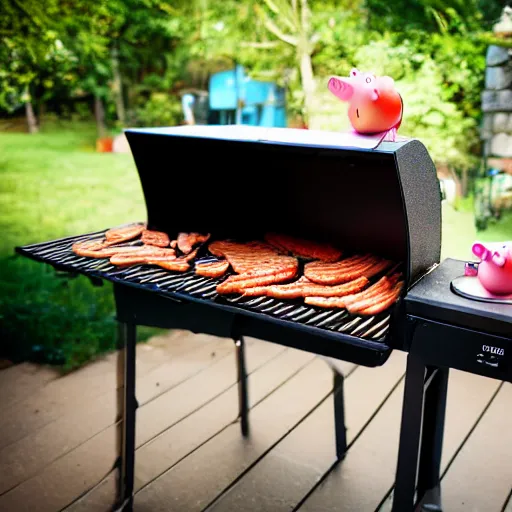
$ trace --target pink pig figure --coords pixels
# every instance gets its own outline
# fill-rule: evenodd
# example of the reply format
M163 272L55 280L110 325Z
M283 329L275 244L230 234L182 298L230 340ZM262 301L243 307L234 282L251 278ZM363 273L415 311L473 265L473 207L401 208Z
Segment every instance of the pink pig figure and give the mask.
M349 103L348 115L352 126L356 132L365 135L371 135L390 131L393 141L402 121L403 109L403 101L395 86L394 80L388 76L376 76L370 73L365 73L353 68L348 77L332 76L328 83L328 89L340 100Z
M495 295L505 295L512 294L512 242L507 243L493 244L486 246L481 243L475 243L472 248L473 254L481 259L478 269L478 278L481 284L491 293Z

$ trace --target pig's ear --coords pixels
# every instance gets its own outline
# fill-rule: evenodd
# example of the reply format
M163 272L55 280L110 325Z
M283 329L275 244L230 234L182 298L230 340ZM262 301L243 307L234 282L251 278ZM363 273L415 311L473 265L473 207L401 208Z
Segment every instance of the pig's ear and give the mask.
M394 89L395 85L394 79L389 76L382 76L377 78L377 83L379 88L382 89Z

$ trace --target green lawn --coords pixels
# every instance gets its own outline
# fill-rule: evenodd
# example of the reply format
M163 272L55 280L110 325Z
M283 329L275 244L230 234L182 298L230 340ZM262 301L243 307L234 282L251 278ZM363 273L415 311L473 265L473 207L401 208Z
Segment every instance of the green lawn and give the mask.
M14 254L14 247L104 228L146 218L142 191L131 155L95 153L95 135L93 125L69 123L48 127L38 135L0 133L0 290L0 355L17 361L29 358L58 363L65 371L74 368L115 346L114 302L110 283L98 288L92 286L85 277L70 279L57 277L51 267ZM443 257L472 258L470 248L473 240L500 240L512 238L512 216L476 235L472 212L456 211L448 205L443 205ZM140 339L144 339L156 330L140 329Z
M62 364L64 371L76 367L98 354L115 347L115 334L114 305L111 286L93 287L84 276L71 280L56 278L52 268L14 254L14 247L104 228L136 220L144 220L146 215L141 187L131 155L121 154L99 154L94 151L95 137L93 125L61 124L35 135L0 133L0 290L0 321L1 355L16 360L36 358ZM145 338L151 330L141 330L141 338Z
M473 213L466 208L457 211L448 204L443 204L442 258L451 257L453 258L475 260L475 256L471 253L471 247L474 241L491 242L498 242L512 240L512 212L505 213L499 222L490 222L488 228L483 231L476 231Z

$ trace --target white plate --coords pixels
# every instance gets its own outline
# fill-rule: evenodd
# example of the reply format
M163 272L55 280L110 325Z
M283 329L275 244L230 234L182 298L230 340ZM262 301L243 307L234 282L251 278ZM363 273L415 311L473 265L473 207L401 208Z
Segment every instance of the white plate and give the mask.
M492 294L484 288L476 276L459 276L451 282L451 288L454 293L466 298L478 301L505 304L512 304L512 294L506 295L496 295Z

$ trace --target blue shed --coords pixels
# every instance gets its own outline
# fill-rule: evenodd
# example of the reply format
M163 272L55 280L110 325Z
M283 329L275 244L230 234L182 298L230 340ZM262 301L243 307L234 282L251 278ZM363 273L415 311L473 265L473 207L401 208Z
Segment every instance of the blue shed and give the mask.
M220 124L240 124L270 127L286 127L285 93L283 88L271 82L253 80L246 75L243 67L238 65L233 69L221 72L212 75L209 82L209 95L210 109L219 111L220 117Z

